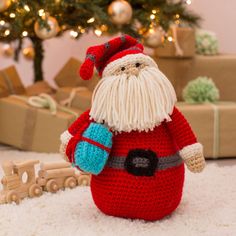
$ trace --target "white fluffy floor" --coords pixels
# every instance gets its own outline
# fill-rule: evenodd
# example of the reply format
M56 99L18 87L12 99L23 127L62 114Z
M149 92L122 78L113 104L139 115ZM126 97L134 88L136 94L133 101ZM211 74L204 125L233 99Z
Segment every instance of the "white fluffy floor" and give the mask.
M170 216L160 221L154 222L148 222L116 218L104 215L97 209L93 203L90 192L89 187L78 187L73 190L62 191L56 194L45 194L41 197L37 199L26 199L19 205L0 205L0 236L44 236L48 235L65 236L63 235L72 236L79 235L83 236L96 235L130 235L146 235L150 236L155 235L162 236L173 235L200 236L200 235L229 236L236 235L236 159L230 161L230 167L227 163L219 165L220 161L216 162L212 161L208 162L208 166L202 174L195 175L186 171L186 179L183 198L181 204L175 212ZM12 150L3 150L6 148L0 148L0 162L7 159L28 159L36 158L45 161L57 161L60 157L56 154L50 154L52 155L21 152ZM4 174L0 170L0 178Z

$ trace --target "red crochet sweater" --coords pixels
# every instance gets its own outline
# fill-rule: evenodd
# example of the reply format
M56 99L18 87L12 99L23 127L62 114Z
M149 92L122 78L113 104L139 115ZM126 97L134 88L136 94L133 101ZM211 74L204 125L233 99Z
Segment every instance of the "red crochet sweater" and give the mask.
M144 176L135 176L129 173L124 169L117 169L106 166L102 172L98 176L93 175L91 182L91 189L94 201L98 208L107 214L120 217L137 218L148 220L157 220L171 213L178 205L181 199L184 179L184 165L181 163L170 168L156 171L154 175L150 177ZM187 146L197 142L196 138L184 116L179 111L175 107L171 116L172 121L168 122L163 122L152 131L144 132L133 131L129 133L125 132L120 133L113 136L113 145L110 157L118 157L122 158L126 157L129 151L133 149L150 149L155 152L159 159L167 157L176 154L178 155L178 151ZM68 130L73 137L67 146L66 153L70 161L74 162L74 151L77 144L80 140L81 135L91 122L89 118L89 110L78 118L71 126Z

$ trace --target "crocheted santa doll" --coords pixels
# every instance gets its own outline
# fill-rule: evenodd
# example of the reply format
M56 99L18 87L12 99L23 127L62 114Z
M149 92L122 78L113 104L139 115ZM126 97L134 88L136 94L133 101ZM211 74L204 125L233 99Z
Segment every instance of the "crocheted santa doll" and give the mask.
M107 215L148 220L158 220L174 211L179 204L181 199L184 179L184 162L191 172L201 172L205 164L202 145L198 143L194 134L185 118L175 106L176 96L173 87L167 78L159 69L153 59L143 53L143 46L135 39L127 35L123 35L101 45L90 47L87 51L86 58L80 69L80 75L85 80L92 78L94 65L102 78L96 87L93 93L91 109L80 116L61 136L61 150L66 156L68 160L84 171L92 172L91 190L94 201L98 208Z

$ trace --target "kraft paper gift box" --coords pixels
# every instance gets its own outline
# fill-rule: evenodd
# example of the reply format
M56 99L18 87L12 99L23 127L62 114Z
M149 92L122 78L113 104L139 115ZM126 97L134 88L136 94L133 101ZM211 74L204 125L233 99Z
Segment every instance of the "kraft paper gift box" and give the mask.
M176 105L184 115L189 122L191 126L195 132L199 142L203 144L205 157L211 158L236 157L236 103L232 102L221 102L214 104L188 104L181 102Z
M187 27L177 27L176 29L177 39L180 47L183 53L183 55L179 56L176 55L176 50L175 46L174 41L167 41L162 45L154 50L155 55L158 57L180 57L187 58L194 57L195 53L195 33L194 29Z
M230 54L220 54L215 56L207 56L197 55L191 59L156 58L154 58L158 65L160 69L170 80L174 86L179 100L182 100L182 91L188 82L194 79L199 76L207 76L213 79L220 92L220 99L224 101L236 101L236 94L234 85L236 81L236 55Z
M90 89L92 91L98 82L98 76L96 75L94 75L92 79L88 81L85 81L80 78L79 73L79 69L82 63L78 60L74 58L70 58L67 62L54 78L55 81L59 88L60 87L86 87Z
M38 152L45 152L49 153L54 152L59 152L60 140L60 134L64 132L76 118L76 115L61 111L57 111L56 115L53 115L49 110L45 109L36 108L32 107L22 100L13 96L10 96L5 98L0 99L0 142L6 144L16 147L23 150L28 150ZM72 110L79 115L83 112L78 110Z
M79 109L83 111L85 111L91 107L91 103L92 93L90 90L85 87L72 88L70 87L62 87L64 88L59 88L56 93L55 97L59 104L63 104L63 101L70 100L68 106L71 107Z
M10 66L2 70L0 70L0 97L5 97L11 94L21 94L25 93L25 89L16 70L14 66Z

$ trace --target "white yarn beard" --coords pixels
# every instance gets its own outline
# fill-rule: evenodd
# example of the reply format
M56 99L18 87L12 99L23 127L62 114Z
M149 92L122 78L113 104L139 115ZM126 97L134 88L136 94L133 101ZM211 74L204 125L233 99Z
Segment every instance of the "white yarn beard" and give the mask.
M129 76L125 74L114 76L105 77L99 82L94 91L92 99L92 105L90 113L91 118L99 123L103 123L108 126L111 130L119 132L123 131L125 132L129 132L133 130L144 131L152 130L164 120L169 121L171 120L170 115L173 111L173 108L176 101L176 95L173 86L163 73L157 68L149 66L142 69L137 76L133 75Z

